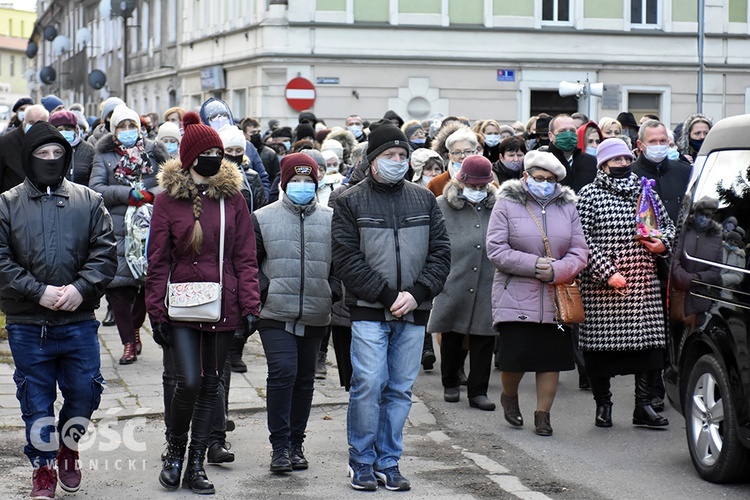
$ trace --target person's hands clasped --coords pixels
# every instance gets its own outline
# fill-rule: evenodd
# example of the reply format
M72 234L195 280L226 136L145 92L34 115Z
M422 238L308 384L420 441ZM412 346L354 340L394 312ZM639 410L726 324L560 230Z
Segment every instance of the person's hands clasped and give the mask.
M39 301L39 304L44 307L53 310L57 310L58 308L56 305L62 296L64 287L49 285L47 285L44 291L42 296Z
M408 292L403 291L398 294L397 300L391 305L390 311L395 318L400 318L417 308L418 304L412 295Z
M613 274L608 280L607 284L616 290L626 289L627 285L627 282L623 275L618 272Z
M652 253L655 254L661 254L666 251L666 247L664 243L660 239L648 238L643 238L638 241Z
M66 285L61 288L62 293L54 305L54 309L57 309L65 311L75 311L80 306L83 301L83 297L74 285Z
M537 259L535 267L535 278L541 281L546 282L550 282L554 280L554 271L552 267L552 263L555 259L548 257L541 257Z

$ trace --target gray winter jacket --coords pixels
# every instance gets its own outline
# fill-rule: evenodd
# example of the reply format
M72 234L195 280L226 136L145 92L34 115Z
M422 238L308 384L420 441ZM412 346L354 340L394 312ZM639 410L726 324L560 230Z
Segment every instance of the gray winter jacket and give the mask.
M94 163L89 182L89 187L102 194L104 202L112 217L117 244L118 267L116 277L110 284L108 288L113 288L125 286L138 286L138 281L133 277L124 255L125 249L125 228L124 219L128 206L129 195L132 189L130 185L119 181L115 176L115 169L121 157L115 152L115 145L112 133L100 138L96 146L97 152L94 158ZM155 142L145 139L144 146L151 165L152 172L142 176L142 181L146 189L156 194L159 190L156 177L162 163L169 159L169 155L161 142Z
M297 335L304 335L304 326L326 326L330 324L332 299L329 279L331 267L331 222L333 210L314 202L307 205L296 205L283 195L281 199L252 213L255 230L262 303L260 319L269 319L286 323L286 330Z
M433 301L433 308L427 328L427 332L455 332L465 334L490 336L496 333L492 328L491 293L494 268L487 258L486 247L486 238L491 212L497 199L497 189L491 183L488 188L488 196L480 203L473 205L462 196L458 182L453 180L446 187L443 195L437 198L437 202L443 214L451 248L451 267L444 289Z
M552 265L554 273L553 284L569 283L585 268L589 253L575 204L576 198L571 188L559 185L551 199L542 205L533 197L522 180L508 180L500 188L498 200L493 209L487 235L487 251L489 259L495 266L495 271L492 290L492 313L493 327L502 322L556 323L556 313L553 297L553 287L535 278L535 266L538 258L547 256L542 234L526 207L527 203L546 231L554 261Z

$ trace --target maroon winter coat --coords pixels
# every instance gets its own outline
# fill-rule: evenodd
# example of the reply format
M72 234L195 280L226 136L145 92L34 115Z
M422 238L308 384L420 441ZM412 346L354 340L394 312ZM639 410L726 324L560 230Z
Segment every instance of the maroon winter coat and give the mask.
M242 318L248 314L259 315L260 301L255 236L248 208L240 190L242 183L239 171L234 164L225 160L219 173L209 179L209 184L201 195L202 211L200 221L203 231L202 253L197 254L189 248L194 224L193 203L189 193L190 174L182 170L179 159L173 159L165 163L158 177L160 186L165 190L155 197L148 247L148 273L146 285L146 306L152 323L166 323L207 331L233 331L243 328ZM220 232L220 198L225 198L226 223L225 236L222 319L215 323L170 322L165 303L168 281L172 283L193 282L219 282L218 256Z

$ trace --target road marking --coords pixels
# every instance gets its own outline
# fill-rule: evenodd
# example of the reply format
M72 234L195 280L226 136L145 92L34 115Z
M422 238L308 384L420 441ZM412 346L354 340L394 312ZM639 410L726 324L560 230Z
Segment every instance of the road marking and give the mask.
M463 451L462 454L473 461L477 466L485 470L491 474L501 474L505 475L510 474L510 470L484 455L479 454L466 451Z

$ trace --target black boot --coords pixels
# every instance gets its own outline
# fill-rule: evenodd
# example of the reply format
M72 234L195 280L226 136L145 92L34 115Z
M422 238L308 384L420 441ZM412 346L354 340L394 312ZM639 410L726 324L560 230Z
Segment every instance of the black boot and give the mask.
M289 448L286 446L275 448L272 452L272 458L270 466L270 471L276 473L292 472L293 468L289 452Z
M242 358L243 354L243 350L246 342L245 338L239 338L235 337L229 351L229 359L232 372L241 373L247 372L247 367Z
M596 404L595 426L600 427L612 427L612 404L611 399L612 395L610 391L610 377L588 377Z
M658 427L667 426L669 423L667 419L656 412L651 405L652 396L657 377L659 373L657 370L635 373L635 407L633 415L633 424L654 427Z
M309 465L308 461L304 455L304 449L301 443L292 443L291 445L289 454L292 467L293 470L304 470L308 469Z
M166 456L163 461L163 466L159 477L159 481L162 486L173 491L179 487L187 441L187 434L180 436L176 436L169 434L167 440L167 445Z
M111 308L108 303L107 311L104 318L103 317L102 325L105 326L113 326L115 325L115 321L114 314L112 308Z
M210 464L214 464L229 463L235 461L235 455L230 451L231 445L226 442L218 442L218 441L211 444L208 449L207 456L207 462Z
M194 449L192 443L188 455L188 461L186 473L183 482L183 486L191 490L197 494L214 494L215 490L214 485L207 478L204 467L204 462L206 451L205 446L196 446Z
M424 370L432 370L436 361L436 358L433 346L432 335L431 333L425 333L421 361Z

